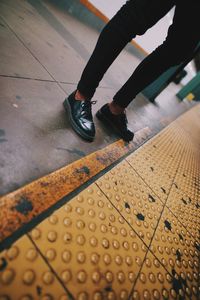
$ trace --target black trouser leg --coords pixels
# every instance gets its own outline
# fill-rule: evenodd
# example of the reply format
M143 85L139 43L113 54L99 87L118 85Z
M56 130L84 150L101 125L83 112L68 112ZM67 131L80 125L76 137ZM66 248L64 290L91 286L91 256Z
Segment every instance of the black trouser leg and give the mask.
M151 27L170 10L175 3L175 0L162 0L162 4L159 0L129 0L118 12L105 27L101 33L94 51L83 72L77 88L85 96L89 99L92 97L103 76L112 63L129 41L137 35L142 35L145 31Z
M145 59L141 63L136 69L132 75L119 91L116 94L113 99L115 103L124 108L135 98L135 96L156 79L165 71L172 66L177 65L184 61L190 55L197 45L200 40L200 23L198 15L200 10L200 1L199 3L195 0L191 0L190 3L185 3L190 1L183 1L185 2L177 1L177 2L173 23L169 29L166 41Z

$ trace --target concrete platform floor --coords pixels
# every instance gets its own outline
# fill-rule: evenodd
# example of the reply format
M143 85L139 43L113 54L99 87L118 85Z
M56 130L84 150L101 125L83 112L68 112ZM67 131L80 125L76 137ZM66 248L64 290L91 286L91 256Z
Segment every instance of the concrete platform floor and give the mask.
M71 129L62 105L64 98L76 88L76 84L96 42L98 33L49 1L0 0L0 37L1 41L0 54L0 184L0 194L3 195L25 185L32 181L91 153L107 146L118 140L117 136L108 129L101 126L98 121L94 118L97 129L96 140L92 143L88 143L80 139ZM158 97L156 104L150 103L139 94L127 111L130 129L137 132L143 136L137 144L137 147L191 107L194 103L184 102L179 103L174 95L179 88L172 84ZM93 107L94 114L98 108L109 100L118 89L127 79L139 62L138 58L123 50L119 57L106 74L94 98L99 102Z

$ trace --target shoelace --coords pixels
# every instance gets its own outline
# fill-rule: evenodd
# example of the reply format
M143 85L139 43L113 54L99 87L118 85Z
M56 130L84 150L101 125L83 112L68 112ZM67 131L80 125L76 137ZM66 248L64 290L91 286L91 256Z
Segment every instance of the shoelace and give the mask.
M92 115L91 106L97 103L97 101L93 100L94 101L89 101L87 100L83 102L82 105L82 107L85 109L81 112L83 112L82 115L83 116L87 117L91 117Z

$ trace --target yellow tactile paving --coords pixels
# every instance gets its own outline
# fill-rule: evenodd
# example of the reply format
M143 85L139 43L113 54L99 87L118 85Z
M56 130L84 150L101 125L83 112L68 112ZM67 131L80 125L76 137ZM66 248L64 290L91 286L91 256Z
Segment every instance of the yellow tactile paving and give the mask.
M40 250L47 259L55 271L76 299L80 300L85 299L122 299L127 299L142 264L147 249L140 239L119 213L114 208L97 186L93 184L67 204L56 212L32 231L30 235Z
M145 260L144 264L142 268L136 284L134 288L130 299L133 300L150 299L154 300L167 299L190 299L186 295L185 287L182 280L176 275L172 277L167 271L161 264L156 257L149 252Z
M196 299L195 294L199 287L199 248L197 243L190 233L186 229L170 211L166 207L161 218L153 240L150 249L172 276L175 274L180 277L180 276L186 281L185 285L186 285L191 298L189 299Z
M10 248L4 251L0 254L0 300L33 300L37 299L46 300L52 300L56 299L63 300L70 300L65 289L52 272L51 270L42 258L28 237L24 236L19 240Z
M197 106L169 126L135 152L130 155L120 163L79 194L53 213L24 237L13 244L11 248L1 253L0 276L0 300L36 299L51 300L56 299L60 300L69 299L86 300L186 300L200 300L200 275L199 271L200 263L200 164L200 106ZM108 165L113 159L105 151L103 156L92 156L94 160L87 159L87 169L80 165L75 180L83 182L87 179L88 167L96 161L101 161L102 168ZM70 185L64 188L63 184L65 176L62 169L60 174L63 179L61 186L56 180L56 188L53 201L68 192ZM47 196L53 192L53 180L58 177L52 176L50 193L47 185L42 187L47 190ZM113 152L114 157L119 156L124 146L118 143L123 147Z
M158 222L161 213L163 209L163 205L159 198L155 194L144 182L127 162L124 161L115 167L109 172L98 180L97 179L97 184L101 189L107 197L137 233L142 240L148 245L149 245Z
M179 220L188 230L193 236L195 238L200 242L200 201L198 203L198 199L200 200L200 195L199 193L199 198L190 198L190 197L179 189L178 189L176 183L172 188L169 196L167 200L166 205L173 213Z
M196 195L199 191L198 186L199 188L200 180L200 167L198 158L199 154L198 152L198 155L192 155L191 153L187 153L187 157L183 156L182 159L181 163L177 171L176 175L175 180L178 186L180 186L180 189L184 191L189 194L190 192L192 197Z
M144 147L130 155L126 159L130 164L137 172L143 179L154 191L161 199L164 203L167 197L179 164L181 159L181 156L183 152L183 147L181 137L178 129L169 126L169 127L165 129L162 135L161 134L157 136L144 145Z

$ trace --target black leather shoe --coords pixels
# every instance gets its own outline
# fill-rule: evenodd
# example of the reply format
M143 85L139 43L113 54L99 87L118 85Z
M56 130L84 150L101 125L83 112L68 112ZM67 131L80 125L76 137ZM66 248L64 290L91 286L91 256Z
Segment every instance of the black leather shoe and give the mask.
M101 121L106 125L110 127L121 137L127 142L131 141L133 139L134 135L134 133L130 131L127 127L127 123L128 123L125 112L119 115L116 115L112 114L107 103L96 113L97 118Z
M75 100L75 95L76 91L75 91L67 98L66 98L63 104L66 111L68 112L69 118L71 125L75 131L77 133L84 139L88 141L93 141L95 136L95 129L91 110L91 106L94 102L95 101L92 102L87 100L83 101Z

